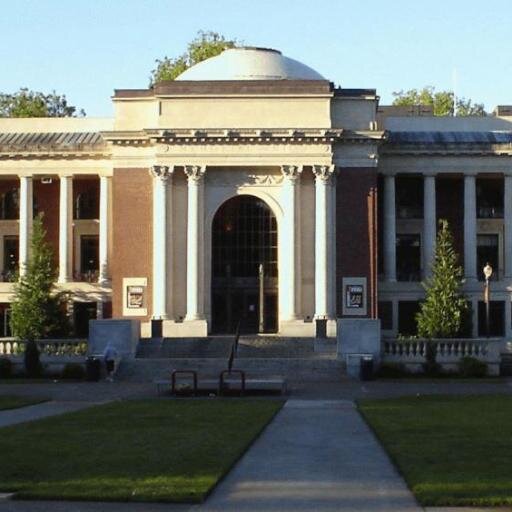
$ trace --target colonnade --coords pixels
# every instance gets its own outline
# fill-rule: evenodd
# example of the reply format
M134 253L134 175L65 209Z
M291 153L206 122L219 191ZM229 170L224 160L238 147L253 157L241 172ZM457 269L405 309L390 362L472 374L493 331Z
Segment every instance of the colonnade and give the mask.
M73 235L73 174L64 174L59 177L60 182L59 205L59 262L58 283L64 283L73 281ZM33 175L21 175L20 180L19 237L19 264L20 274L24 275L28 263L31 234L33 219ZM98 282L103 285L109 281L108 242L109 234L109 198L111 183L111 177L101 175L100 180L99 219L99 275Z
M467 283L477 281L477 225L476 172L465 172L464 177L464 275ZM387 173L384 177L384 238L383 242L384 260L384 277L386 281L396 281L396 218L395 195L395 173ZM423 175L424 182L423 221L423 261L424 277L428 277L435 250L436 230L436 172L430 172ZM504 265L506 277L512 277L512 174L505 174L504 179Z

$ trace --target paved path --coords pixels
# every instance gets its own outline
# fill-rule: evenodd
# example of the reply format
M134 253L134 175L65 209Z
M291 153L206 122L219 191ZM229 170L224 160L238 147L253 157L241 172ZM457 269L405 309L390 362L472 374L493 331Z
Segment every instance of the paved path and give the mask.
M267 429L214 492L201 509L208 512L233 511L241 512L358 511L412 512L421 510L371 432L359 415L352 402L339 400L327 401L289 400Z
M30 421L36 420L47 417L75 411L89 407L95 404L88 402L60 402L50 401L34 405L13 409L4 410L0 411L0 427L4 427Z

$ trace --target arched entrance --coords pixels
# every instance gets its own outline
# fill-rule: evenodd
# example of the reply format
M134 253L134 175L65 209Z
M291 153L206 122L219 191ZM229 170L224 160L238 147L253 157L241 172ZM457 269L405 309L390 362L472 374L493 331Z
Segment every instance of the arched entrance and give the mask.
M216 333L234 333L239 320L242 333L277 332L278 280L277 221L275 215L265 202L255 196L241 195L226 201L219 209L215 215L212 226L212 331Z

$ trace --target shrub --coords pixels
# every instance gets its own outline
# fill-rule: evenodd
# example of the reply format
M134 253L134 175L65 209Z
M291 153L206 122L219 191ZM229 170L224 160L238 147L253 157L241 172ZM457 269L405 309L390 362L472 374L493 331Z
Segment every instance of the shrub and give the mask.
M376 375L380 378L400 378L409 376L410 372L406 368L406 366L402 363L382 363Z
M461 359L459 363L459 372L461 376L466 377L482 377L486 376L487 372L487 364L473 357L466 356Z
M12 363L8 358L4 357L0 357L0 378L9 378L12 374Z
M61 379L79 380L83 380L85 377L85 370L82 364L76 363L67 363L62 370Z

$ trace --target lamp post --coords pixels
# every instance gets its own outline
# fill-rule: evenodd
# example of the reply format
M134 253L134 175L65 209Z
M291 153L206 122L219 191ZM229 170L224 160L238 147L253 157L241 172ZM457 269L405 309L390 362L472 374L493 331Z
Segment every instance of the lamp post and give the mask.
M487 262L483 270L485 278L484 296L484 300L486 307L486 332L487 338L489 338L490 332L490 285L489 281L492 275L493 271L492 266Z

